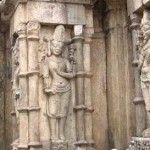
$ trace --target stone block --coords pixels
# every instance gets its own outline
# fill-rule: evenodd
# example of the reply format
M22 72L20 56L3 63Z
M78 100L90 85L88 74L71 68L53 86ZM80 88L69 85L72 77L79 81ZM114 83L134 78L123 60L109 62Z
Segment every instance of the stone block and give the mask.
M79 25L84 24L85 24L85 7L83 5L67 4L67 8L68 20L68 24L81 24Z
M27 20L36 20L43 24L79 24L85 24L85 8L83 5L77 4L69 4L59 3L37 2L29 1L27 7L28 14L27 16Z
M39 2L35 2L29 1L27 6L28 12L28 20L36 20L42 23L51 23L58 24L56 23L65 24L67 23L67 15L66 8L65 4L59 3L53 3Z
M127 0L128 14L129 15L130 15L134 12L142 7L142 0Z

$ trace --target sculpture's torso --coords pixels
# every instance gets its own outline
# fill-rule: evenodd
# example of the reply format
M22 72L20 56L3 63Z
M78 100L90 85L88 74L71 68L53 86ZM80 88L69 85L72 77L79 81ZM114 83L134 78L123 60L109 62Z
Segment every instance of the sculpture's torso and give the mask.
M51 82L51 86L50 88L54 89L55 87L56 93L63 92L65 92L69 90L70 88L69 81L65 78L57 74L57 70L59 70L63 72L67 72L66 59L62 58L60 58L57 60L52 57L50 57L48 61L48 65L50 74L52 79Z

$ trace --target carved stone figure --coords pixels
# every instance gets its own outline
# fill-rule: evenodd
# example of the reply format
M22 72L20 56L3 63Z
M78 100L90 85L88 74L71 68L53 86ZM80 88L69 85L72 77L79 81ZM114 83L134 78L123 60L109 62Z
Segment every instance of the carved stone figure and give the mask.
M47 114L49 118L50 124L51 137L52 143L59 142L65 142L66 138L65 133L65 126L67 115L70 99L71 90L70 85L69 79L73 78L75 76L73 72L72 71L72 67L69 61L61 56L64 49L65 43L65 30L64 26L60 25L56 27L56 28L53 35L52 34L52 38L49 39L48 46L48 56L45 60L44 64L44 76L43 74L44 80L44 90L46 94L48 94L49 100L48 98L47 105ZM56 149L58 148L54 148L52 149ZM56 147L56 146L57 145L53 146Z
M139 64L141 71L141 78L140 76L141 82L141 86L146 107L148 123L147 128L143 133L143 136L146 137L150 137L150 47L148 45L150 41L149 42L150 38L150 25L149 21L147 17L147 11L145 11L144 14L142 21L141 27L141 31L142 29L144 39L143 40L143 45L141 46L141 50L140 54L141 52L139 59Z

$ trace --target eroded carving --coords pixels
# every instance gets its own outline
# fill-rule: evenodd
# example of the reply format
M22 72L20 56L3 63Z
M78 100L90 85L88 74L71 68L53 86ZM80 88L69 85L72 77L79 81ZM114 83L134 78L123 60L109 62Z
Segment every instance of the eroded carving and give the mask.
M141 71L141 77L140 75L141 82L141 86L144 99L146 107L147 115L148 122L150 122L150 46L149 48L150 32L149 15L149 11L147 10L145 10L141 25L141 29L142 33L139 32L139 67ZM143 136L146 137L150 137L150 125L148 125L147 129L143 132ZM142 36L143 33L143 38ZM143 43L142 41L143 39Z
M69 79L73 78L75 75L72 70L72 66L70 62L66 59L62 57L62 53L64 49L65 43L65 30L64 26L60 25L56 27L54 32L51 38L47 39L45 39L47 43L47 56L44 62L44 76L43 74L44 82L44 91L48 96L49 98L47 102L47 114L49 118L50 123L51 139L51 140L53 144L53 149L60 149L59 146L62 149L66 149L67 147L66 145L65 126L67 115L70 99L71 90L70 83Z
M150 139L148 138L133 138L133 140L130 145L128 149L129 150L149 150L150 146Z

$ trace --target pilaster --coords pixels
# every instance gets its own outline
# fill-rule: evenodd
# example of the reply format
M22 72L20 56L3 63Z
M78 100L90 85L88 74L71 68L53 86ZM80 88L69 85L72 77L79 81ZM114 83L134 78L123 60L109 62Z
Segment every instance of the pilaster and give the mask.
M107 13L104 22L104 30L106 34L106 38L107 72L107 93L108 111L109 137L109 142L110 148L125 149L127 144L130 140L131 137L134 132L134 106L132 105L133 91L133 86L132 84L133 80L131 64L132 49L131 45L132 45L131 35L128 31L126 12L126 1L117 0L106 0L107 9Z
M131 27L132 33L133 50L133 64L132 62L134 69L134 75L135 83L134 81L135 87L135 97L133 102L134 102L136 109L136 134L137 136L141 136L146 124L145 115L144 101L141 89L140 80L140 71L138 67L139 56L140 50L140 38L141 38L139 33L141 32L140 28L141 20L141 16L137 14L132 14L130 17L132 23L130 27Z
M19 109L18 107L19 115L19 142L18 149L21 150L28 150L28 143L29 139L28 134L28 85L27 72L28 68L27 61L27 52L28 54L27 45L27 40L26 29L26 25L25 23L21 23L19 26L18 31L18 35L19 35L18 39L19 47L19 75L18 73L19 81Z
M39 73L38 58L38 54L39 40L40 24L36 21L29 21L29 22L27 25L27 31L28 49L28 68L29 88L29 127L29 137L30 141L29 142L29 146L30 150L36 150L41 148L39 126L39 111L40 111L38 95L39 83Z

